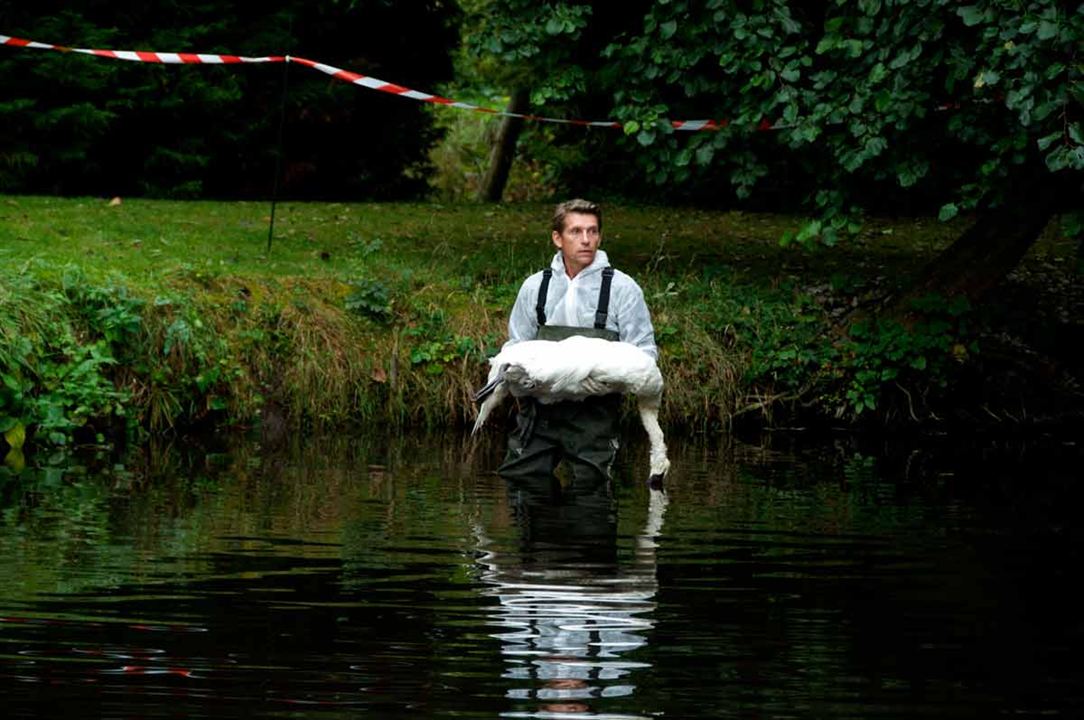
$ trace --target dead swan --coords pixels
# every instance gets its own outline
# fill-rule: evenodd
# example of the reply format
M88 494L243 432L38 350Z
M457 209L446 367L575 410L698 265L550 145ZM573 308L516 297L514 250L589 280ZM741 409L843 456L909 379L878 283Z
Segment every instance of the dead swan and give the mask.
M670 466L658 415L664 383L657 365L652 357L632 344L578 336L573 336L560 341L534 340L517 343L507 347L491 359L488 382L475 396L475 401L482 401L471 435L480 429L494 408L510 394L517 397L530 396L545 404L568 400L581 400L588 396L615 393L636 395L640 418L650 441L650 485L660 485Z

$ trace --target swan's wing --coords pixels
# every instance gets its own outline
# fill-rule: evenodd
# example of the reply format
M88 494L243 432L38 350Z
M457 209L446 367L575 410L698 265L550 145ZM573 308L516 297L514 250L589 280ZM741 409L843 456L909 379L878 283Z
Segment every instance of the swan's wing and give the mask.
M541 383L551 395L569 398L582 398L591 394L585 387L584 383L589 376L592 368L588 365L581 365L574 362L563 362L546 369L544 373L539 373L544 377Z
M630 393L639 396L647 396L661 394L663 386L663 380L657 365L652 357L637 347L626 343L613 343L614 347L611 352L600 358L591 372L590 378L594 383L610 387L612 392Z

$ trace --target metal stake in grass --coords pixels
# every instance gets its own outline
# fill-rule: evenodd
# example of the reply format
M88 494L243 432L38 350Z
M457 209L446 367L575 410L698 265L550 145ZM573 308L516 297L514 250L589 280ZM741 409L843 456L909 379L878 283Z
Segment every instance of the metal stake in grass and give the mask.
M286 114L286 106L289 85L288 80L291 61L290 54L285 54L283 65L283 86L279 117L279 123L277 137L275 167L274 171L268 235L266 253L270 253L273 237L273 233L282 163L284 139L284 130ZM287 43L288 49L292 36L292 16L288 22Z

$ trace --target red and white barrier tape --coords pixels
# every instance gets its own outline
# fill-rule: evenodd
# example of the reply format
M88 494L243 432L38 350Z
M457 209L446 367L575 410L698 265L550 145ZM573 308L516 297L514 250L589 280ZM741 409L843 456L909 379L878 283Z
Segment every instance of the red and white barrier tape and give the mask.
M615 121L592 121L546 117L529 114L513 113L491 109L422 92L303 58L290 56L288 61L309 67L329 75L339 80L379 91L386 92L417 100L497 115L522 118L535 121L597 127L620 128L621 124Z
M594 121L548 117L530 114L515 113L483 107L423 92L304 58L293 56L274 56L252 57L218 54L130 51L74 48L0 35L0 45L7 46L62 51L137 62L176 64L296 63L319 71L339 80L370 89L422 101L501 116L522 118L530 121L616 129L624 127L621 123L613 120ZM727 120L667 120L673 129L681 131L714 131L728 126ZM784 126L764 121L756 129L763 131L779 129Z
M286 58L282 56L250 57L218 54L186 53L172 53L141 51L129 51L74 48L0 35L0 45L71 52L96 56L139 62L174 64L223 64L285 62Z

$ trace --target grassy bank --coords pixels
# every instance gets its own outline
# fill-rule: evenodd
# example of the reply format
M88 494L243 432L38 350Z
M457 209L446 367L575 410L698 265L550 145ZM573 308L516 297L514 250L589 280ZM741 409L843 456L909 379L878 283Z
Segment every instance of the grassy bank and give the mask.
M9 197L0 200L0 426L14 446L25 428L39 444L101 438L120 429L152 432L204 421L295 428L348 421L438 425L467 422L474 414L468 398L485 375L485 358L503 342L507 314L522 278L545 265L552 253L546 228L550 205L446 206L427 204L285 204L278 207L273 245L267 249L269 208L267 204ZM662 208L611 207L605 219L605 247L614 263L639 279L652 309L668 387L663 418L668 425L717 426L748 415L766 419L789 403L804 403L825 417L856 418L884 408L892 384L902 389L916 418L915 395L947 381L979 351L961 320L966 309L944 308L942 322L910 332L872 326L841 342L828 331L835 319L863 299L886 292L941 249L959 228L929 220L871 220L855 243L812 251L778 245L780 234L799 225L796 218Z

